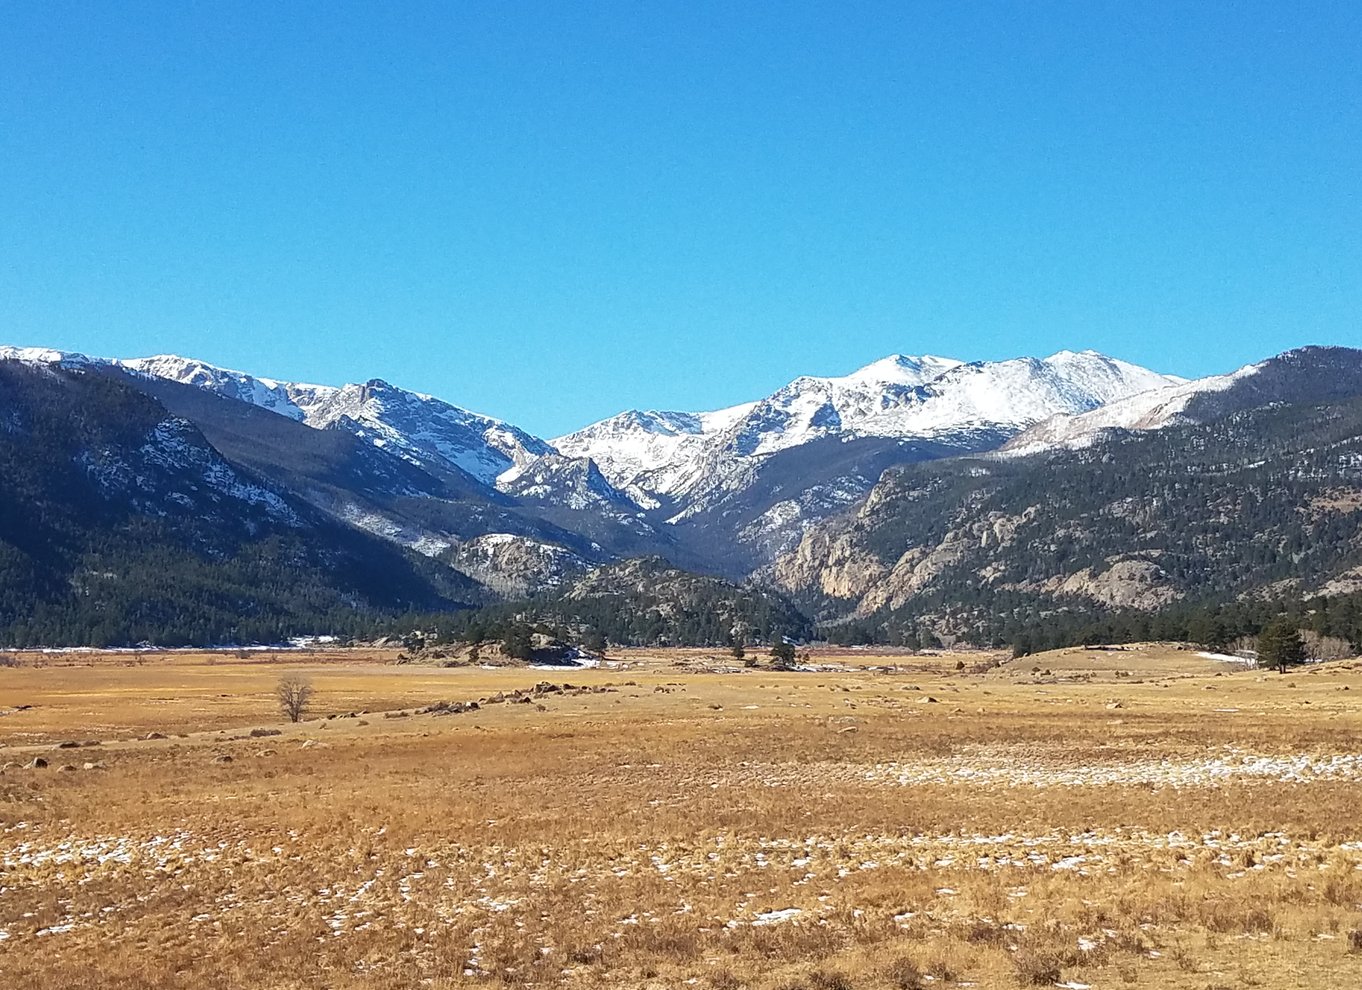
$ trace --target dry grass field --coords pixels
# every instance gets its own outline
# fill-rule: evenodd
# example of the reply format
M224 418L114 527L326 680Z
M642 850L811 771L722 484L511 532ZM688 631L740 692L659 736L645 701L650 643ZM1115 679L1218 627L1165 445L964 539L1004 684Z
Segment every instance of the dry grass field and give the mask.
M786 990L910 990L922 987L1332 988L1362 986L1362 665L1342 662L1271 676L1165 646L1123 651L1065 651L1003 663L978 655L919 657L836 650L811 657L812 671L727 670L705 651L619 652L615 667L581 671L396 665L382 653L26 655L0 677L0 986L20 988L378 988L532 986ZM309 721L283 724L271 695L283 672L307 674L317 691ZM449 714L420 711L440 702L474 702L478 710Z

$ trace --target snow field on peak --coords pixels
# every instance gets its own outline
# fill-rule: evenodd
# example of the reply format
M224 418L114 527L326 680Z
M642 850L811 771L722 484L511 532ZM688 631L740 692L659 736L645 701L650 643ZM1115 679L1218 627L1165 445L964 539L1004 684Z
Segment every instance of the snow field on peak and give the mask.
M1017 432L1059 413L1082 413L1116 400L1183 381L1090 351L1062 351L1047 358L965 363L945 357L891 355L843 377L800 377L760 401L710 414L626 412L553 441L560 451L594 459L609 482L623 489L678 499L703 487L728 487L740 463L829 437L950 438L977 431Z
M418 465L428 458L445 462L491 486L500 473L552 451L547 443L497 419L478 414L425 394L399 389L380 380L336 386L289 382L245 373L174 355L129 359L101 359L47 349L0 347L0 359L73 364L102 364L155 378L190 385L280 414L318 429L341 427Z
M1091 445L1108 430L1155 430L1176 422L1193 399L1204 394L1225 391L1238 382L1259 372L1265 364L1261 362L1245 366L1232 373L1191 380L1178 379L1172 383L1112 401L1086 412L1057 414L1037 423L1001 448L1003 454L1021 456L1057 447L1076 449Z
M879 383L913 385L924 383L951 369L965 363L956 359L931 355L914 356L896 354L876 361L840 378L830 378L825 380L850 385L865 383L870 384Z
M0 347L0 360L15 361L31 364L53 364L86 365L98 362L82 354L41 347L23 347L4 345Z
M415 465L454 468L490 487L553 501L565 491L573 504L610 503L610 494L567 483L567 466L550 458L592 459L606 483L644 509L673 504L678 521L704 493L734 492L753 481L752 464L768 456L826 438L918 439L977 444L1032 429L1037 443L1064 442L1097 428L1141 420L1167 421L1212 380L1189 383L1090 351L1061 351L1049 357L966 363L945 356L892 354L841 377L800 377L760 400L708 412L628 411L547 442L500 421L379 380L336 386L296 383L244 373L173 355L112 361L41 348L0 348L0 359L73 365L100 364L200 388L280 414L317 429L342 429Z

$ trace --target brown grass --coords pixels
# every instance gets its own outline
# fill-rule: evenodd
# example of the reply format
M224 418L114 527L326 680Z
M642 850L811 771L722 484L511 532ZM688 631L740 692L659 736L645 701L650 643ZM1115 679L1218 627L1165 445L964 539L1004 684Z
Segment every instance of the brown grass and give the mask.
M619 669L560 672L393 666L390 655L66 657L0 669L0 974L12 987L381 988L480 986L683 987L828 990L1081 983L1095 987L1344 986L1362 982L1362 826L1359 822L1362 671L1345 661L1280 677L1227 667L1167 646L1118 654L1070 651L993 666L976 657L818 653L816 673L706 672L724 658L703 651L623 652ZM272 695L284 667L316 685L315 719L285 725ZM482 701L479 710L446 716L419 712L440 701ZM574 690L533 693L530 703L489 701L548 681ZM48 769L23 767L41 753Z

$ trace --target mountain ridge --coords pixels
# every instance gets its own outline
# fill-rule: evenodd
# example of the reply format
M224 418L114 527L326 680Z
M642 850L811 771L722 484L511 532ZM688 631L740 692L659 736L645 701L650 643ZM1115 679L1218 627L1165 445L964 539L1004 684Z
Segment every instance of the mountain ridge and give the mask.
M1220 602L1271 594L1338 594L1362 587L1362 350L1305 347L1269 359L1213 388L1196 390L1180 414L1158 429L1102 429L1080 444L947 459L888 470L863 501L807 530L797 547L779 557L764 576L831 622L894 635L926 622L939 634L966 635L989 642L1022 615L1034 624L1053 616L1106 610L1151 613L1177 603Z
M216 438L237 458L343 521L441 560L466 561L490 584L524 588L528 560L576 560L595 565L633 554L660 554L700 570L737 580L790 551L809 528L863 499L887 468L961 454L1039 450L1085 434L1094 420L1119 426L1132 420L1123 410L1186 392L1178 410L1208 392L1207 381L1189 382L1089 350L993 361L968 361L934 355L891 354L840 377L800 376L763 398L708 412L629 410L564 436L545 441L501 420L377 379L336 386L282 381L174 355L115 360L41 348L0 348L0 359L126 373ZM525 541L514 554L495 541L460 553L463 544L486 536ZM171 386L219 397L226 406L197 403ZM245 414L245 406L291 425ZM511 569L503 576L494 572L501 560Z
M466 607L487 597L472 580L332 519L305 501L224 457L195 425L122 380L79 368L0 363L0 475L0 639L9 644L131 645L146 639L165 645L280 639L326 627L356 630L377 616L418 609Z
M90 554L109 541L117 559L143 560L127 532L146 531L163 570L191 575L200 590L305 563L307 595L333 615L344 600L368 610L561 594L584 576L650 573L616 566L643 557L711 578L704 600L754 582L775 584L824 619L866 624L994 601L1019 609L1159 608L1202 592L1246 594L1253 580L1230 581L1216 572L1262 558L1276 582L1298 576L1305 591L1362 585L1362 556L1344 546L1362 488L1349 457L1362 464L1362 350L1306 346L1223 375L1186 382L1086 350L990 363L893 354L841 378L800 377L763 399L710 413L626 412L596 425L599 460L559 439L565 451L508 424L376 379L340 387L286 383L176 357L108 360L41 348L0 348L0 426L9 429L8 536L0 540L0 563L14 563L12 602L38 586L61 598L68 561L36 568L23 561L46 559L26 533L45 524L24 506L29 491ZM327 575L327 561L374 560L407 590L394 600L375 588L356 598L345 575ZM683 489L663 490L646 471L621 479L638 447L610 448L616 426ZM314 615L272 577L277 612L251 628L276 628L288 615ZM46 444L25 462L23 424L39 414ZM65 605L49 629L70 620L96 640L108 633ZM1177 543L1164 538L1186 524L1220 535ZM1265 535L1295 549L1287 555L1250 546ZM101 587L118 609L136 609L115 585ZM154 582L142 582L164 601L189 600ZM145 429L119 432L124 409ZM86 442L93 427L105 428L109 441ZM609 596L589 610L603 621Z
M1184 381L1090 351L1060 351L1046 359L1020 358L994 362L968 362L931 356L891 355L841 377L801 376L756 402L710 413L685 413L630 410L551 441L558 449L595 459L611 482L622 488L641 488L662 499L686 495L721 467L714 462L764 456L832 435L931 438L975 428L1021 428L1060 411L1080 411L1154 387ZM702 427L684 431L694 442L659 442L657 438L674 436L677 423L697 424L709 417ZM697 467L697 458L711 463Z

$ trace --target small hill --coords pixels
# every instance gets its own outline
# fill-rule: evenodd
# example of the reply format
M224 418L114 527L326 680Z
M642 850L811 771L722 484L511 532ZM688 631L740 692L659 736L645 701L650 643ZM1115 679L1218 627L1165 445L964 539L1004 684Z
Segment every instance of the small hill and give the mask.
M565 580L559 588L525 600L487 608L474 615L460 617L446 630L448 639L482 641L501 640L518 628L524 636L531 627L542 629L567 642L588 642L601 637L615 645L722 646L736 639L746 643L767 643L785 636L804 640L813 634L811 623L784 595L766 588L734 583L674 567L660 558L647 556L598 567L577 578Z
M557 597L556 608L603 632L611 641L640 644L707 645L724 644L734 635L747 641L766 642L783 635L804 639L812 633L807 620L784 595L761 587L738 584L676 568L658 557L633 559L597 568L577 580Z

